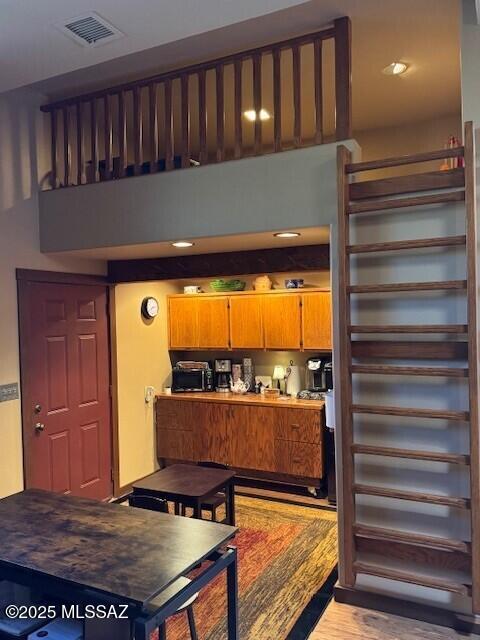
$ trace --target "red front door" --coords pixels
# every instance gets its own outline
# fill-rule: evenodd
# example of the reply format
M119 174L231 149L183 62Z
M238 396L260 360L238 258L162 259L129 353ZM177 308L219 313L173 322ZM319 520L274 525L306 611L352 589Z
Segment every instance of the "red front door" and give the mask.
M106 286L26 282L22 291L20 310L22 365L22 378L25 479L27 488L39 488L93 498L104 499L112 495L111 464L111 442L109 357Z

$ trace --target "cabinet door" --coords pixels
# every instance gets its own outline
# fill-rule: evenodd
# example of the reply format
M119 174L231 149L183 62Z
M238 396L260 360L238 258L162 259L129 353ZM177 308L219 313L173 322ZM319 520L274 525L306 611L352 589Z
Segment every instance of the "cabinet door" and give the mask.
M263 300L265 345L266 349L297 350L301 348L301 317L300 296L296 294L272 294L262 296Z
M169 298L169 345L171 349L189 349L198 347L198 300L193 297L187 297L183 298Z
M323 423L321 411L316 411L309 409L300 409L284 408L282 409L276 409L275 437L284 440L320 444L322 440L323 433L322 429Z
M163 458L180 461L196 461L197 459L193 443L193 433L190 431L161 429L157 429L157 454L159 458Z
M304 478L313 478L318 479L323 476L322 448L318 445L300 442L294 442L276 439L275 442L276 472Z
M322 350L332 350L332 328L331 305L331 292L316 292L314 293L306 294L302 296L303 349Z
M253 296L244 295L230 298L230 340L232 349L260 349L264 347L263 324L262 304L263 296L257 295Z
M195 446L199 461L211 461L226 464L230 463L229 431L230 409L228 404L200 402L196 403Z
M217 297L211 297L199 298L197 301L198 323L198 347L206 349L229 349L229 320L228 297Z
M266 471L273 471L275 467L274 434L274 415L275 409L259 406L230 406L230 419L228 427L228 435L230 446L230 463L234 468Z

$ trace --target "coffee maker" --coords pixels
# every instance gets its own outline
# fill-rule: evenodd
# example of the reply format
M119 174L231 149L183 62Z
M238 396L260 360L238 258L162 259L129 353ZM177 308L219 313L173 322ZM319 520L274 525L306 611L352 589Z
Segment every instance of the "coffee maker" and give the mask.
M323 392L333 388L332 361L331 355L327 356L319 357L312 357L307 360L306 367L306 388L312 392Z
M229 359L216 359L214 362L215 386L215 390L218 392L230 392L230 383L232 371L232 361Z

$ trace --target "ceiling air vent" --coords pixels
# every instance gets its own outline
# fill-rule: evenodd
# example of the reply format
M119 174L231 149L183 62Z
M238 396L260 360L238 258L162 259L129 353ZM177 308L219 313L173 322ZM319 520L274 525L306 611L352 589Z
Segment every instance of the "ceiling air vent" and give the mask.
M124 36L125 35L97 14L93 12L86 15L76 17L57 25L64 33L83 46L89 48L105 44Z

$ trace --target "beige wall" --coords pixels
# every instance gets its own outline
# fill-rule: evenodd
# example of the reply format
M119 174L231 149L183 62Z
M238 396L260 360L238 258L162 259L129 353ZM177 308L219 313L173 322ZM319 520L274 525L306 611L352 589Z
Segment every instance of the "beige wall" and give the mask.
M0 324L0 384L20 381L19 362L16 277L15 268L22 268L76 272L103 273L106 265L98 261L52 258L41 254L39 250L39 233L37 187L38 177L35 150L38 143L39 163L43 167L41 152L43 145L39 108L42 97L27 91L17 91L0 96L0 296L1 303ZM23 480L21 421L20 400L0 403L0 497L22 490Z
M153 386L157 392L170 383L171 367L168 350L167 315L166 294L176 292L176 287L168 282L122 284L115 287L115 314L118 393L118 428L120 487L151 473L158 467L155 450L155 440L153 402L147 405L144 395L146 386ZM147 296L153 296L160 302L160 312L153 321L144 321L140 312L142 300Z

